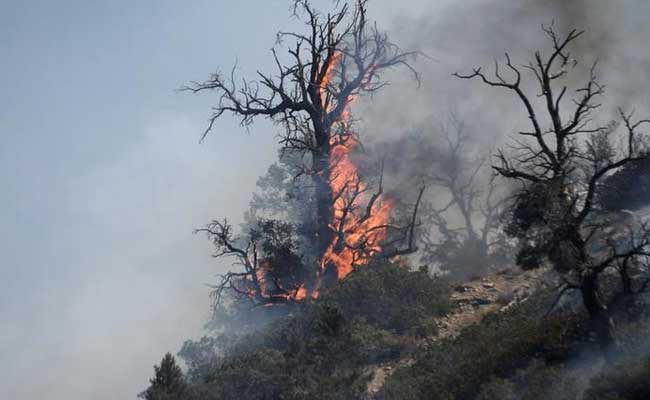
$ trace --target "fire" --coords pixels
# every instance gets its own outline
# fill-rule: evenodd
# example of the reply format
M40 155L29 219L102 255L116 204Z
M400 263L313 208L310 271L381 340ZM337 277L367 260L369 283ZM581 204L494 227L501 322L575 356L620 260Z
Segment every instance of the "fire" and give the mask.
M270 265L261 265L256 274L259 292L253 291L252 296L260 296L266 300L266 305L271 305L276 302L299 301L308 298L318 298L322 277L329 268L335 267L337 279L342 280L352 272L355 266L366 265L372 256L382 251L381 243L386 238L386 229L394 202L380 194L373 195L369 193L368 185L364 183L353 160L352 155L358 144L351 126L349 108L356 96L349 96L344 102L339 118L334 122L332 130L336 129L337 134L331 136L329 160L330 186L333 197L333 219L329 223L330 229L334 232L333 239L320 259L320 268L313 288L307 289L304 284L289 292L275 293L273 282L267 282ZM330 113L336 105L327 91L336 69L342 58L342 53L338 52L332 55L326 71L320 71L323 75L319 89L322 107ZM371 69L369 74L361 85L369 85L375 70Z
M385 239L388 220L393 205L391 201L378 197L370 207L370 212L366 212L370 198L366 193L367 185L363 183L358 173L358 169L351 158L351 154L357 144L355 141L350 140L346 142L334 144L331 154L330 163L332 178L330 185L335 198L334 207L334 218L330 225L333 231L341 233L335 236L323 257L321 263L322 270L328 263L333 263L336 267L338 279L342 279L352 272L354 265L363 265L367 263L372 255L381 252L381 242Z
M309 296L304 283L295 289L287 290L280 288L269 277L269 265L265 264L262 264L255 273L257 281L258 290L250 289L247 292L248 297L253 298L259 298L263 299L264 306L271 306L277 303L285 303L289 301L298 301L306 299ZM318 294L313 292L309 297L317 298Z
M356 97L350 96L345 102L338 124L343 134L330 137L330 185L334 200L334 215L329 227L336 233L321 260L321 274L330 263L335 265L338 279L341 280L351 273L355 265L365 265L372 255L381 252L381 242L386 238L386 229L393 203L380 195L375 200L365 192L368 188L359 175L358 169L351 157L358 143L351 128L349 107ZM330 111L332 106L328 104L326 88L331 79L335 69L341 59L341 53L336 53L325 74L321 88L321 98ZM363 85L370 84L375 69L371 69L369 74L365 77Z
M256 286L259 289L247 289L247 295L252 298L260 298L264 299L264 306L271 306L275 303L285 303L288 301L299 301L307 298L308 294L304 284L302 284L296 288L292 289L283 288L280 283L273 279L271 268L272 266L266 262L262 262L255 272Z

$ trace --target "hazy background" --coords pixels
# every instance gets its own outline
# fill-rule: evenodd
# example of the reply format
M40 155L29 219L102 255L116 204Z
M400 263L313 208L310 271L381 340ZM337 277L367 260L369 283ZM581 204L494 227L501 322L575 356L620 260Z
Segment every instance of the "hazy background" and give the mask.
M257 123L248 135L231 117L222 118L204 144L198 143L213 97L175 93L184 82L204 79L217 67L227 70L237 59L243 76L271 68L269 53L277 30L295 28L296 20L289 17L289 0L244 1L208 0L184 1L0 1L0 291L0 399L133 399L144 386L165 351L175 353L186 338L199 336L209 313L208 283L219 268L205 239L190 232L213 217L226 217L238 222L259 177L275 158L275 130L267 123ZM604 78L617 103L638 103L640 117L647 103L649 6L644 0L474 0L461 2L450 0L370 0L370 12L405 48L425 51L433 60L420 64L422 88L401 77L374 100L359 103L364 137L395 135L426 118L444 115L448 104L454 104L473 121L488 144L494 144L522 120L512 100L477 84L449 79L450 73L464 66L485 65L508 49L518 56L541 43L538 25L556 18L559 29L576 24L591 29L580 56L598 57L612 73ZM324 8L332 3L328 0L313 2Z
M268 69L275 32L291 23L288 0L244 1L15 1L1 0L0 9L0 399L132 399L143 389L165 350L175 353L186 338L199 336L209 311L208 288L203 284L211 281L217 269L206 240L191 231L211 218L225 216L238 220L247 203L257 178L275 158L274 130L267 124L256 124L249 136L232 119L224 118L203 145L198 143L212 98L174 93L185 81L202 79L219 66L228 69L237 58L244 74L252 74L255 68ZM386 21L394 14L421 10L422 6L383 1L371 8Z

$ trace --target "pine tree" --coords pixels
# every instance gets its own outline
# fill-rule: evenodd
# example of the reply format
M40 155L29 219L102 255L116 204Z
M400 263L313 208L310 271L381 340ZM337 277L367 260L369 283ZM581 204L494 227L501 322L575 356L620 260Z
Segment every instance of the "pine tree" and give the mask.
M154 364L154 369L155 373L154 377L150 379L150 387L139 396L147 400L163 400L180 399L182 395L186 392L187 386L181 368L177 365L174 356L167 352L161 361L160 366Z

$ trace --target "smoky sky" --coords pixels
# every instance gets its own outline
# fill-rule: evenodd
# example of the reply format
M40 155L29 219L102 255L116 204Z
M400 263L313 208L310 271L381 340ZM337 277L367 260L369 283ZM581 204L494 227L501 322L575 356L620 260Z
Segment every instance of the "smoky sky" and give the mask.
M614 117L617 107L636 109L640 116L647 115L650 59L644 47L650 37L650 28L643 20L650 10L650 4L640 1L572 0L471 0L452 4L415 17L397 15L391 26L392 39L405 49L421 51L425 56L419 58L415 65L422 77L419 89L405 73L391 75L391 85L380 95L363 103L361 115L366 126L362 129L370 141L374 137L394 137L397 133L414 129L434 119L444 119L452 108L473 128L477 137L489 148L516 132L518 127L525 126L526 119L521 106L508 91L483 86L478 80L470 81L460 80L450 76L455 72L470 73L473 67L481 67L489 75L494 69L494 59L504 62L504 52L510 53L515 65L521 65L533 60L533 51L540 50L544 55L549 53L549 42L541 29L542 24L553 27L561 36L573 29L586 31L572 48L572 57L581 63L566 83L573 89L586 82L585 70L598 60L598 77L606 87L606 96L595 120L608 121ZM534 99L537 92L528 87L530 97ZM533 80L524 74L524 82Z
M3 137L0 146L0 220L2 224L0 298L0 355L0 397L10 399L101 399L136 398L165 351L177 352L184 339L200 336L209 311L208 284L224 266L211 259L209 244L191 230L218 216L240 221L257 178L276 157L276 128L261 120L245 132L233 118L224 117L203 144L198 143L213 97L178 94L174 90L190 80L201 80L216 69L229 70L235 60L244 76L273 67L269 55L277 30L301 27L284 0L257 2L196 1L88 2L8 1L3 1L0 17L0 131ZM635 106L640 115L647 107L649 70L647 48L650 32L645 19L650 13L650 4L640 0L547 1L537 0L402 1L370 0L370 12L403 48L425 52L416 65L422 78L420 87L398 69L388 76L391 86L354 106L355 116L361 119L361 136L370 139L397 137L454 107L473 125L480 143L490 146L506 137L525 121L515 100L476 83L452 79L451 72L489 64L507 50L524 63L532 49L545 45L539 26L554 21L560 32L574 26L587 32L575 56L601 60L602 77L613 99L604 119L614 105ZM323 9L333 4L328 0L314 2Z

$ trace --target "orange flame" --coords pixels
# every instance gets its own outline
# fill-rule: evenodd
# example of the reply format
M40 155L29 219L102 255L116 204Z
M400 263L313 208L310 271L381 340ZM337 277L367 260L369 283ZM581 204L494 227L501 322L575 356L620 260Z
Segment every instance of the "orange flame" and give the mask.
M301 285L296 288L285 288L279 287L277 282L271 278L272 273L270 264L266 262L262 262L255 271L256 285L257 289L249 289L247 295L252 298L262 298L265 302L264 306L270 306L274 303L281 303L293 300L297 301L305 299L307 296L307 291L304 284Z
M350 141L349 144L336 144L332 151L331 160L331 170L332 174L331 187L336 199L334 203L334 217L330 227L341 235L336 235L323 257L321 264L323 268L330 262L335 263L338 279L343 279L352 271L354 265L363 265L367 263L372 255L381 252L381 243L386 237L386 227L393 204L390 200L379 198L371 205L369 214L365 215L368 204L370 200L366 194L367 186L361 181L356 166L350 157L356 143Z
M339 280L343 279L352 272L355 266L367 264L371 256L382 251L381 243L386 238L386 228L394 202L381 195L375 198L367 193L368 187L363 181L351 156L358 143L351 128L349 107L357 96L349 96L345 101L340 117L334 124L341 134L331 136L330 143L329 165L330 169L330 186L333 196L333 220L328 223L335 235L320 261L320 270L317 275L314 288L308 290L303 283L295 292L290 294L270 294L266 279L268 265L261 266L256 275L261 293L253 291L253 295L259 295L268 300L278 299L299 301L308 297L315 298L319 296L322 275L329 266L334 266ZM328 93L328 89L336 69L342 58L343 53L335 52L323 72L319 93L322 107L329 112L335 107ZM370 85L375 71L371 68L363 81L362 86Z
M368 188L361 178L351 156L358 143L351 129L349 106L357 97L351 96L345 100L345 104L338 123L344 135L330 137L330 186L335 200L333 205L334 211L333 221L330 222L330 227L336 234L321 260L321 273L331 262L335 265L338 279L341 280L351 273L355 265L366 265L372 255L381 252L381 242L386 238L386 228L394 202L380 196L370 205L371 198L366 192ZM336 66L341 61L341 53L337 53L328 67L321 89L321 97L326 104L326 86L330 81ZM369 85L375 70L371 68L362 85Z

